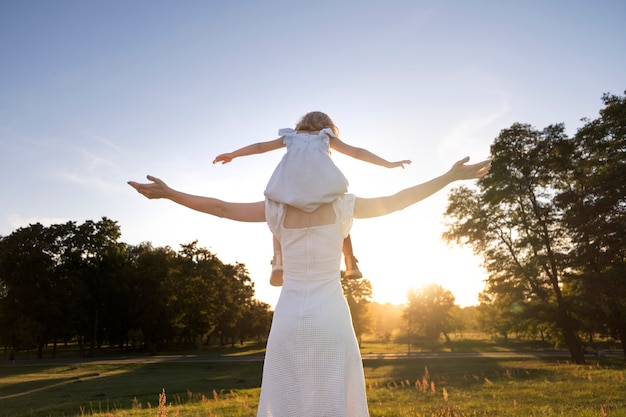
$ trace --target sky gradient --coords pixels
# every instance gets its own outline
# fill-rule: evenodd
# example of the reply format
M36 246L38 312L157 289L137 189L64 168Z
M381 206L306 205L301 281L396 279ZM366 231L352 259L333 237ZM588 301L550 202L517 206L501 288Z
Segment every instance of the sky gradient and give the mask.
M334 153L332 157L350 181L350 192L362 197L386 195L445 172L453 162L467 155L476 161L489 156L489 146L500 131L519 121L540 128L562 122L571 136L582 126L581 118L597 118L603 92L622 95L626 89L626 1L325 1L164 1L0 0L0 235L5 236L27 224L96 221L105 216L120 223L124 243L146 242L179 250L181 244L197 240L226 263L245 263L261 300L274 305L280 291L268 285L272 252L270 231L265 224L243 224L196 213L167 201L148 201L125 183L151 174L184 191L234 201L258 201L283 151L237 159L226 165L211 165L214 156L255 142L276 139L278 128L291 127L308 110L324 110L335 120L346 143L365 148L389 160L410 159L414 162L404 170L380 168ZM375 301L403 303L409 287L436 282L453 292L459 305L475 305L485 277L470 249L446 245L441 239L447 195L446 189L425 202L382 218L355 221L352 231L353 246L364 276L372 281Z

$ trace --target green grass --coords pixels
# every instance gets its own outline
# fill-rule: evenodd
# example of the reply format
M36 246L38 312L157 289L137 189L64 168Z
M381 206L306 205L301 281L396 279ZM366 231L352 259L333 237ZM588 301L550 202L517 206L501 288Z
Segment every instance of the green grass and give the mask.
M439 352L503 352L536 351L554 351L554 347L548 343L537 341L512 339L508 340L493 338L487 338L482 334L466 334L462 337L453 335L450 342L446 342L442 337L439 341L417 340L412 343L410 349L410 353ZM395 343L384 343L373 341L364 341L361 347L362 354L372 353L405 354L409 352L409 348L407 344Z
M569 364L556 357L493 358L485 357L459 358L413 358L364 360L368 398L372 416L398 417L525 416L626 416L626 397L625 366L623 358L604 357L590 360L590 364L583 366ZM151 358L142 358L105 363L34 363L0 367L0 417L35 416L149 417L160 416L255 416L258 402L262 363L257 361L206 361L198 362L165 360L153 363ZM164 387L167 397L167 406L159 408L159 394Z
M592 416L602 416L602 409L609 416L626 416L626 403L623 361L613 359L585 366L560 363L554 358L520 358L497 359L491 358L443 359L427 359L371 362L366 364L369 403L372 416Z
M169 402L184 403L199 399L204 395L213 398L213 389L217 394L260 387L262 364L258 362L170 362L166 361L157 363L84 364L7 366L2 368L0 380L0 416L59 416L94 415L100 413L113 413L123 410L139 410L158 406L158 394L166 388Z

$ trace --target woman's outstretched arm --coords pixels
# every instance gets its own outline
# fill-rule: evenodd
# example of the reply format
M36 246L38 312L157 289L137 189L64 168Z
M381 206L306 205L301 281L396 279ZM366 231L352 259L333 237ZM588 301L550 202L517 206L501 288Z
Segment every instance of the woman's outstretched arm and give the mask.
M403 209L424 199L435 193L454 181L463 180L477 179L482 177L488 173L491 166L491 161L487 160L474 164L467 164L469 156L455 163L449 171L424 183L405 189L393 195L375 198L357 198L355 204L354 218L365 218L382 216Z
M452 168L444 174L424 183L403 190L391 196L372 198L357 198L354 211L354 218L364 218L382 216L403 209L424 199L435 193L454 181L476 179L481 178L489 172L491 161L487 160L474 164L467 164L470 158L466 157L454 164ZM252 203L232 203L214 198L192 195L175 190L169 187L161 180L152 176L146 176L151 183L139 183L132 181L127 182L140 193L150 199L164 198L186 207L215 216L243 222L265 222L265 205L263 201Z
M151 183L138 183L130 180L128 184L134 188L141 194L150 199L168 199L176 203L194 210L210 214L215 216L243 222L265 222L265 207L263 201L252 203L235 203L227 202L214 198L193 195L184 193L171 188L158 178L148 175L147 178Z

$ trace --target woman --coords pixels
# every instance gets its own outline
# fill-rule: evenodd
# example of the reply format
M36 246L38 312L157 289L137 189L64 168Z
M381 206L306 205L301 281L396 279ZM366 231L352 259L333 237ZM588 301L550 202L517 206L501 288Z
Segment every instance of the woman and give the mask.
M165 198L189 208L216 216L244 222L267 222L273 234L279 241L285 254L284 283L275 310L266 352L258 416L279 417L312 416L362 417L368 414L362 363L347 304L341 290L340 269L343 240L349 233L353 218L367 218L385 215L405 208L431 195L454 181L481 178L490 170L490 160L470 165L467 157L454 164L448 172L424 183L403 190L391 196L364 199L347 194L310 212L270 200L253 203L232 203L213 198L191 195L172 189L159 179L148 175L149 184L128 183L149 199Z

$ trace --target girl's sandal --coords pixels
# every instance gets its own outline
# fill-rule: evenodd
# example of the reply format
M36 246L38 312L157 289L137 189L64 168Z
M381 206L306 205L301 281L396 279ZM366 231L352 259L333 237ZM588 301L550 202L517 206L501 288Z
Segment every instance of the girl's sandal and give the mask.
M279 287L283 285L283 266L281 265L274 265L274 263L272 260L272 270L270 278L270 285Z

